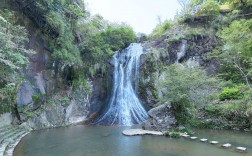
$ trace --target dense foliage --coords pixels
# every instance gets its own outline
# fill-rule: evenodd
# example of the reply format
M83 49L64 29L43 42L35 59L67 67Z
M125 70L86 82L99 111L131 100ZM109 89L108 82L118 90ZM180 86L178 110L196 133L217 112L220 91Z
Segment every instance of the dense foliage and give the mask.
M218 81L216 78L207 76L205 71L199 68L188 68L180 64L174 64L166 68L164 72L163 79L160 80L159 85L162 91L163 95L162 100L167 101L171 101L174 107L178 113L177 119L181 122L185 123L189 117L193 115L189 108L199 108L210 103L213 96L216 95L216 90L218 90Z
M82 59L84 63L85 66L88 67L89 71L92 76L97 70L101 70L102 72L106 71L106 67L107 61L113 54L116 51L124 48L130 44L131 43L135 41L136 37L136 36L132 28L126 25L112 25L110 24L109 26L99 31L91 33L89 37L84 40L80 45Z
M225 79L229 80L230 79L234 81L235 82L245 82L250 88L252 69L252 20L240 19L242 20L236 20L231 23L228 27L223 28L218 31L217 36L218 36L222 39L223 43L220 50L221 50L219 57L222 59L223 63L222 69L221 73ZM235 71L232 74L231 71ZM230 72L230 74L227 73Z
M28 17L32 19L45 34L50 44L50 49L52 53L53 62L57 71L59 72L65 68L74 66L83 67L93 73L102 68L104 71L106 64L97 60L104 60L104 58L108 58L113 52L126 47L131 42L135 41L135 34L131 27L124 24L114 24L104 20L100 15L91 16L85 7L84 1L80 0L73 1L71 0L54 0L50 1L40 0L28 5L27 7L33 7L33 11L27 12L24 10ZM35 15L30 15L31 13L35 13ZM99 65L95 64L99 61Z
M45 34L48 34L48 39L50 43L50 47L52 52L52 56L58 68L61 68L66 66L79 65L81 64L81 59L79 50L77 45L75 41L76 26L79 19L83 18L89 14L85 9L83 1L78 0L74 3L70 0L53 0L51 1L39 0L30 5L36 13L38 15L30 16L28 12L28 17L32 17L32 18ZM45 22L41 22L42 19Z
M1 10L0 13L0 74L0 99L1 103L0 108L0 113L11 110L14 105L15 101L15 94L16 88L19 82L20 77L18 73L24 67L28 64L28 59L27 55L33 53L33 51L25 49L25 43L28 39L27 36L27 32L25 28L18 25L15 25L11 22L15 22L13 13L7 10Z
M116 51L124 48L136 40L136 35L132 28L125 24L112 23L105 20L99 15L91 16L89 12L85 9L84 1L80 0L49 0L40 0L31 2L27 0L23 1L16 1L12 4L6 3L5 9L0 9L0 70L1 74L0 85L0 99L1 97L0 114L7 111L10 111L15 104L17 89L19 84L25 75L21 74L29 62L27 57L32 56L33 51L26 48L26 42L30 41L27 31L24 27L17 25L20 23L29 28L31 27L38 32L42 32L42 38L49 43L48 50L50 53L50 60L46 67L54 69L55 75L55 79L60 79L60 76L64 77L64 73L70 73L70 83L56 85L72 85L72 87L81 86L87 90L87 79L95 74L104 73L107 69L108 60L113 54ZM31 20L19 21L24 16ZM15 10L16 5L21 9ZM63 83L58 80L57 83ZM14 11L9 11L13 9Z
M224 0L220 1L214 0L179 0L182 10L176 17L174 21L171 21L171 26L154 37L155 38L165 35L167 36L166 42L170 45L176 45L183 40L187 40L190 52L186 53L186 58L192 54L192 47L205 38L217 40L216 44L207 44L205 48L206 53L202 55L204 61L215 61L216 70L214 74L210 72L211 76L207 75L205 69L191 68L184 63L172 65L166 68L159 83L159 89L165 95L160 98L161 101L168 101L172 102L175 114L179 124L203 128L218 128L247 129L251 129L252 124L251 119L251 113L252 107L251 103L252 95L251 89L252 77L252 27L251 16L252 0ZM151 37L159 31L153 30ZM208 68L207 64L203 65ZM211 48L207 49L210 45Z

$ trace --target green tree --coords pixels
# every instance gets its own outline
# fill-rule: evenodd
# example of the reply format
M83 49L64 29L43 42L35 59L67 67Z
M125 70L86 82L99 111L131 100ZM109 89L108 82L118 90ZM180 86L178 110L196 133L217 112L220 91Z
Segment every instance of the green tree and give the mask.
M197 108L201 108L205 105L211 102L214 96L209 96L214 94L218 88L217 85L219 84L217 79L212 77L207 76L205 71L199 68L187 68L180 64L173 64L167 68L158 84L159 88L163 94L160 101L167 101L171 102L173 107L175 111L175 116L177 120L180 124L187 124L191 117L195 117Z
M222 68L236 69L236 73L235 71L234 74L237 73L236 75L240 75L240 78L244 78L243 79L250 88L251 79L252 65L252 21L251 19L247 20L243 19L241 20L236 20L232 22L229 26L222 29L218 31L217 36L221 38L223 42L219 56L223 62L223 66ZM234 75L230 75L231 78ZM225 73L224 69L222 71Z
M105 71L107 62L105 61L107 60L112 56L115 51L120 50L126 47L131 43L136 41L136 36L132 28L126 25L111 25L101 30L101 26L98 24L93 25L93 21L91 21L92 26L96 27L99 31L93 32L88 32L83 36L87 36L85 40L80 44L81 54L81 55L84 65L89 71L92 75L96 72L94 71L100 70ZM95 23L99 23L97 20Z
M180 64L174 64L168 67L167 67L160 81L158 86L162 91L164 95L162 98L166 101L181 103L188 101L194 104L198 105L207 104L207 100L210 94L214 92L217 87L218 81L216 78L207 76L206 72L198 67L194 68L187 68Z
M121 25L123 26L110 26L106 29L100 32L100 34L99 34L103 41L109 45L111 50L114 51L116 51L127 47L130 43L135 42L136 38L136 36L132 28L126 25Z

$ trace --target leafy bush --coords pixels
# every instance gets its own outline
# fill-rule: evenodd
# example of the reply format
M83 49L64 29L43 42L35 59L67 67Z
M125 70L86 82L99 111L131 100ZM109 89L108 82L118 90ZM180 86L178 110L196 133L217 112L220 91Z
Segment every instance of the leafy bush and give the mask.
M166 131L164 134L165 136L175 138L179 138L180 136L180 132L174 131L168 132L170 131Z
M172 131L170 134L171 137L174 138L179 138L180 136L180 132L176 132Z
M152 39L155 38L159 37L165 33L167 29L168 29L172 26L172 22L165 20L167 21L165 21L161 24L156 26L150 35L150 36Z
M5 84L3 88L2 86L0 89L0 103L1 101L0 108L0 114L8 112L11 112L13 110L16 98L16 87L15 83L8 83L10 84Z
M53 51L52 56L55 61L61 67L77 65L80 65L82 62L80 56L80 52L77 45L74 42L74 37L72 34L72 32L67 30L63 34L53 41L51 41L51 44L50 44Z
M93 74L100 70L103 74L104 73L106 69L106 60L113 55L115 51L120 50L124 48L136 40L136 36L132 28L126 25L110 25L110 26L106 28L99 31L90 33L85 35L89 35L80 45L82 59L85 66L91 75L95 75Z
M227 87L223 88L223 89L219 95L220 100L224 101L223 100L239 99L243 97L243 92L241 92L237 86L231 88Z
M220 11L219 3L217 1L213 0L208 0L204 1L200 8L197 12L196 14L199 15L215 15L219 13Z
M204 120L196 118L190 118L188 122L190 125L191 126L195 128L201 128L199 129L209 128L213 129L220 126L218 125L220 124L217 124L210 120Z
M46 14L46 19L48 23L52 28L52 30L53 28L55 32L56 31L60 34L64 33L65 29L65 25L66 26L63 19L62 15L60 13L53 11L51 11Z
M127 47L130 43L135 42L136 38L136 36L132 28L131 27L122 25L123 26L111 26L104 30L99 33L100 36L104 42L104 43L108 44L109 48L113 51L116 51Z
M221 0L221 2L226 3L233 5L233 6L238 8L239 7L245 5L252 5L252 1L250 0Z
M245 99L241 99L237 100L233 100L220 103L207 105L203 110L201 110L204 115L206 119L205 120L201 120L204 126L204 123L210 122L209 125L212 124L211 128L217 127L227 129L234 128L243 130L247 128L251 128L252 124L251 120L247 114L246 113L247 111L251 109L251 105L247 105ZM198 124L198 126L203 126L200 124ZM210 119L212 120L207 120Z
M190 129L187 127L185 127L181 126L183 127L178 127L178 130L183 133L185 133L189 135L191 135L195 133Z

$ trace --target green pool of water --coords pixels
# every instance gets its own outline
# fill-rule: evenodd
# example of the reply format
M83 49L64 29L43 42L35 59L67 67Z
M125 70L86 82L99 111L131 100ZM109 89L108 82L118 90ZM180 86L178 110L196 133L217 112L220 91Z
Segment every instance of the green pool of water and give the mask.
M234 146L243 146L247 147L248 151L247 153L238 153L234 151L234 148L228 149L224 149L218 146L212 145L208 143L202 143L198 141L193 141L185 138L175 139L169 138L162 136L137 136L131 137L123 136L121 132L130 127L113 127L91 126L84 126L81 125L72 127L61 128L38 131L32 133L23 138L14 151L14 156L252 156L252 133L246 133L227 131L201 130L196 130L196 136L207 138L211 140L216 140L222 143L230 143Z

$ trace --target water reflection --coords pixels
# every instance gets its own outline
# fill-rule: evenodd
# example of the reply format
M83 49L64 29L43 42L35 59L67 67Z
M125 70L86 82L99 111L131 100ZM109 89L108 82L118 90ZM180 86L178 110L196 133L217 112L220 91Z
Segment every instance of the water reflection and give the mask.
M247 133L225 131L197 130L197 136L201 137L205 137L211 140L217 140L223 143L230 143L233 145L248 147L248 153L240 153L234 152L234 149L225 149L211 145L208 143L202 143L198 141L193 141L183 138L177 139L173 139L161 136L143 136L127 137L122 135L121 133L124 129L128 129L130 127L114 127L92 126L78 126L74 127L62 128L35 132L30 134L23 139L22 140L15 150L14 156L214 156L212 155L221 156L252 156L252 134Z

